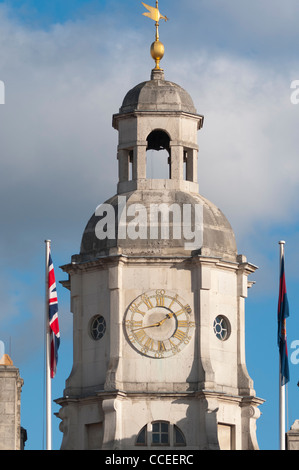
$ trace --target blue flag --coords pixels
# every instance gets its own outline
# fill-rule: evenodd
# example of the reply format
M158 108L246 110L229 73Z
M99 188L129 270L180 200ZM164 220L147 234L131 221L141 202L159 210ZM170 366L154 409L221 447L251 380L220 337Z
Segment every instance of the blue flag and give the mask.
M284 256L282 256L279 289L278 314L278 343L280 359L280 369L281 385L285 385L289 380L289 372L288 355L287 344L286 323L286 319L289 315L289 308L286 287L284 267Z

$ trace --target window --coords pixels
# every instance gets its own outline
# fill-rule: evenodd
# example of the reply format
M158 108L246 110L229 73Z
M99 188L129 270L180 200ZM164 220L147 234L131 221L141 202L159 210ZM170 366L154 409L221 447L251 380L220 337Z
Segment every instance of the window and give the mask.
M185 438L181 430L175 425L174 426L174 445L177 446L185 446L186 444Z
M136 445L146 445L147 443L147 426L145 425L141 430L138 435L136 441Z
M165 131L157 129L153 131L148 135L147 140L147 178L154 179L166 179L170 178L170 139L168 135Z
M152 425L152 445L169 445L169 423L167 422L154 422Z
M133 179L133 150L130 150L129 155L128 163L129 167L128 172L128 177L129 181Z
M215 319L213 325L213 329L216 336L219 340L224 341L228 339L230 335L230 324L227 318L221 315L218 315Z
M106 330L106 323L104 317L100 315L96 315L98 316L93 317L90 324L90 332L92 339L96 340L100 340L104 335Z
M173 425L166 421L155 421L144 426L140 431L136 439L136 446L144 446L148 447L161 446L186 446L186 441L183 433L177 425Z

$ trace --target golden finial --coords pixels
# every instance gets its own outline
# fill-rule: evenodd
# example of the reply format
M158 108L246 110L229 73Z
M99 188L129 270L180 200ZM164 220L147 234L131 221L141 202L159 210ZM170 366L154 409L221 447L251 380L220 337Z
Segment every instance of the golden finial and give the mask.
M160 70L160 68L159 64L164 55L164 46L159 40L159 23L160 19L164 19L166 23L166 21L169 19L165 16L161 15L161 14L158 7L158 0L156 0L156 8L154 7L149 6L142 2L143 6L149 11L142 14L148 17L156 22L155 24L156 28L156 36L155 41L151 46L151 54L153 59L155 60L156 64L155 70Z
M0 360L0 366L9 366L13 365L13 361L11 359L8 354L4 354Z

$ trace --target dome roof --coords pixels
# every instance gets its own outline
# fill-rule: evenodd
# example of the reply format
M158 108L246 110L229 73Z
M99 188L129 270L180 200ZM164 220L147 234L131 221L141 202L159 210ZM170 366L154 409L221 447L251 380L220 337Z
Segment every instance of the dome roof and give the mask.
M105 203L114 207L115 221L115 231L116 235L114 239L110 238L99 239L96 233L96 227L101 218L93 214L88 223L83 234L81 245L80 256L81 261L93 260L100 256L109 255L111 249L117 248L119 253L130 255L170 256L175 255L189 256L193 250L203 255L221 258L232 261L236 261L237 250L234 233L224 214L212 203L200 195L171 190L163 192L147 190L137 190L123 195L126 199L126 211L133 204L140 204L149 211L151 205L158 205L162 202L169 206L175 202L181 209L183 215L183 204L189 204L193 206L200 204L203 208L203 236L200 247L196 250L186 249L186 239L182 233L181 238L173 238L174 228L170 222L169 233L169 239L161 239L161 218L158 224L158 238L154 239L149 236L145 239L132 239L128 236L122 238L118 237L118 195L114 196ZM128 225L133 218L128 216L126 220L125 233L128 234Z
M120 109L120 113L128 113L136 110L141 111L179 111L196 114L196 110L191 97L182 87L172 82L164 80L162 72L157 78L152 76L152 80L140 83L129 91L126 95Z
M213 204L195 192L181 190L179 186L174 185L156 187L141 185L142 189L129 190L128 185L121 196L115 195L105 203L107 210L100 215L92 214L83 234L80 252L73 261L91 261L103 256L114 254L122 254L130 256L189 256L194 253L228 260L236 262L237 250L234 233L228 221L221 211ZM162 70L153 70L151 80L139 84L130 90L124 99L118 116L137 111L158 113L163 112L183 112L197 116L193 102L189 94L177 84L164 80L164 74ZM168 220L159 215L151 219L151 208L162 204L168 207ZM194 223L197 206L200 206L200 225L195 233ZM193 222L185 220L184 216L186 205L191 208ZM139 210L133 208L139 205L141 213L145 212L147 218L138 221ZM179 219L170 210L170 205L174 205L181 218ZM124 207L119 207L119 197L124 201ZM186 225L189 229L189 234L185 236ZM152 236L153 219L155 235ZM119 226L119 219L126 222ZM110 230L108 238L106 234L106 229ZM165 230L169 230L165 237Z

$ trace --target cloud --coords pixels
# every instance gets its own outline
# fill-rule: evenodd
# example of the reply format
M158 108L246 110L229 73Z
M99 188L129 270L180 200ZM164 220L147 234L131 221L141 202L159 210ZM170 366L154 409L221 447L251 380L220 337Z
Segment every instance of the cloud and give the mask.
M5 157L1 160L2 179L1 183L2 200L7 200L2 208L9 235L14 224L21 225L24 231L40 231L43 223L56 219L61 226L68 215L68 225L82 216L82 223L88 209L92 210L103 199L115 192L117 179L117 166L116 157L117 133L111 128L111 115L117 111L128 88L149 77L151 60L144 51L144 40L139 33L124 28L121 34L115 36L114 23L106 24L105 29L98 29L99 21L89 20L55 25L47 31L32 30L10 20L2 14L2 45L3 77L6 87L6 105L1 108L1 151ZM246 212L242 224L245 230L257 219L272 222L277 215L287 217L294 209L294 194L298 188L296 149L296 108L290 104L289 71L262 65L249 58L239 58L229 53L206 54L195 45L186 58L178 60L171 48L166 47L165 68L166 78L187 86L199 112L205 114L205 127L199 134L200 155L199 180L203 192L228 206L233 217ZM279 189L288 184L288 193ZM134 39L134 49L127 46ZM28 209L35 214L28 217Z
M279 64L286 63L291 59L296 60L297 53L296 46L298 42L298 32L297 21L299 13L299 6L297 0L290 0L286 3L278 0L254 0L250 2L240 2L236 0L215 0L211 2L207 0L188 0L184 2L168 2L164 9L172 12L172 24L168 23L173 35L176 30L183 31L183 38L180 42L180 47L188 53L193 43L194 47L203 48L210 51L216 50L230 52L236 55L251 57L255 60L268 64L275 63Z
M0 253L2 261L0 277L4 278L7 264L26 275L26 269L34 270L43 252L43 239L51 238L63 264L69 262L71 254L79 250L81 235L90 216L98 205L116 192L117 176L117 133L111 126L112 114L117 112L128 89L149 78L153 62L148 51L154 32L154 25L141 17L141 12L120 10L124 16L110 16L107 12L91 17L55 24L45 29L30 27L16 19L0 5L0 55L2 66L0 79L5 82L6 104L0 107L0 135L1 169L0 176L1 220ZM236 232L239 247L251 249L251 240L261 231L281 222L289 224L298 219L297 200L299 177L297 151L297 133L299 109L290 103L290 81L297 78L292 60L283 69L275 60L262 63L256 55L240 56L238 47L233 51L233 41L243 29L242 41L250 47L249 32L258 34L260 40L263 33L257 13L259 8L257 2L240 7L234 2L228 2L226 12L218 1L212 4L189 1L183 8L187 10L182 17L175 16L161 29L166 50L162 65L167 79L178 83L190 92L198 112L205 115L205 126L199 133L199 191L219 206L227 216ZM206 18L211 18L219 8L211 27L224 31L219 23L236 25L234 30L223 29L231 42L224 51L220 33L212 41L211 34L203 39L205 30L200 29ZM267 26L267 42L281 27L291 43L294 32L292 19L289 37L285 25L288 20L286 9L281 23ZM18 312L12 277L8 280L9 304L7 311ZM276 2L263 6L262 17L275 16L280 6ZM132 27L126 20L132 14L138 16L141 26ZM187 34L185 43L177 32L178 25ZM165 15L170 16L170 3L165 2ZM188 44L187 53L181 54L183 43ZM174 3L174 10L182 8L181 3ZM194 15L186 14L193 7ZM187 16L191 26L186 29Z
M98 204L116 192L117 176L117 134L111 125L113 113L118 111L129 81L134 82L134 71L139 66L128 63L121 37L111 43L112 25L100 30L94 19L54 25L46 30L30 27L16 20L7 9L0 6L0 24L2 33L0 41L0 53L2 66L0 79L5 82L6 104L0 107L0 216L1 220L0 249L1 264L0 277L4 300L1 316L1 332L6 342L8 337L13 334L15 343L15 357L22 360L37 349L43 341L44 295L44 238L52 238L57 282L66 277L57 267L69 262L72 254L78 252L84 227ZM69 311L69 297L67 291L62 294L60 285L60 311ZM129 42L134 34L129 32L126 38ZM33 342L27 341L29 336L35 338ZM115 72L115 63L120 67Z
M117 176L117 133L111 126L112 114L117 112L127 91L138 83L149 79L153 63L148 49L154 38L154 23L142 16L143 8L140 2L112 0L108 2L85 2L79 16L79 0L65 2L20 0L21 10L15 8L16 2L0 2L0 79L5 82L6 104L0 106L0 256L1 326L0 339L5 341L6 350L12 337L12 358L25 380L22 403L29 424L31 445L35 446L33 434L40 424L32 427L32 394L35 389L35 407L38 411L40 367L44 331L44 238L51 238L59 298L59 318L62 334L60 365L53 397L59 397L72 362L71 346L72 316L69 312L69 292L58 283L67 277L58 267L69 262L71 255L78 252L84 227L95 208L116 192ZM161 24L160 36L165 45L165 55L162 62L166 78L183 86L191 95L198 112L205 115L204 128L198 132L199 154L199 191L223 210L235 230L239 251L260 268L252 278L258 282L249 292L249 326L246 334L249 340L249 365L253 358L251 344L256 344L256 321L262 336L275 321L276 297L278 282L278 239L286 237L287 284L291 308L294 303L291 286L297 285L298 206L298 170L297 143L299 107L290 103L290 82L299 78L298 61L298 3L293 0L284 3L272 0L250 2L193 0L163 0L162 10L171 20ZM257 393L264 397L263 384L257 381ZM40 5L44 14L32 11L33 5ZM265 352L265 344L258 344L261 354Z
M200 151L199 156L199 177L200 191L216 200L221 205L228 209L238 227L238 218L245 232L257 223L266 225L280 221L289 221L298 216L296 197L299 183L299 165L297 157L297 130L299 111L290 101L290 83L288 79L288 71L275 71L270 68L261 66L252 61L228 56L199 56L193 55L193 66L188 69L189 90L199 113L205 114L205 124L198 137Z

